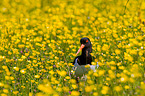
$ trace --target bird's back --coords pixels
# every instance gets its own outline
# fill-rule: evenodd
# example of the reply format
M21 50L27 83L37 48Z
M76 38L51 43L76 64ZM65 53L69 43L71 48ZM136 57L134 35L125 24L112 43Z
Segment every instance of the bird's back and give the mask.
M90 64L91 66L92 59L91 55L87 57L86 57L82 55L78 56L74 59L73 65L76 61L76 58L79 65L83 65Z

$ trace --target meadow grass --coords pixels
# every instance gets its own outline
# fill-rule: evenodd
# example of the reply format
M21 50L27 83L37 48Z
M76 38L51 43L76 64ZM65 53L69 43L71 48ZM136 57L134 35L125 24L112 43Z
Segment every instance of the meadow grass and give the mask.
M107 96L141 96L145 95L145 55L145 0L0 0L0 95L3 96ZM90 71L86 74L87 80L79 79L79 88L75 81L72 63L76 55L75 55L80 46L80 39L83 37L88 37L92 43L93 52L91 53L94 58L92 65L100 64L96 72Z

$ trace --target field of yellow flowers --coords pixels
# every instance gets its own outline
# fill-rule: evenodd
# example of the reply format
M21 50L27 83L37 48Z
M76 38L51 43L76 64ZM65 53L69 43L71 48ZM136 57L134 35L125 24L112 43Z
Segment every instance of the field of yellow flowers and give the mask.
M145 0L0 0L0 96L107 96L141 96L145 95L145 31ZM94 56L93 65L99 64L99 67L96 72L90 71L86 75L88 80L80 80L78 86L73 75L72 68L73 67L72 63L76 56L75 54L80 46L80 39L83 37L87 37L91 39L93 51L92 54Z

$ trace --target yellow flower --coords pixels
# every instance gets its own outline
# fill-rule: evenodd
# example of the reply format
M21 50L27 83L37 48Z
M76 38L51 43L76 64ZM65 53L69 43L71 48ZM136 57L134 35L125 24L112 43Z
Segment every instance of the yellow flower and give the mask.
M110 47L106 44L104 44L102 48L102 50L107 51L109 48Z
M10 76L12 74L8 71L5 73Z
M72 91L71 94L71 96L79 96L81 94L77 91Z
M144 52L142 49L140 52L139 50L139 55L142 56Z
M136 82L135 81L133 78L129 78L129 80L128 81L132 83Z
M70 77L68 76L64 77L67 79L70 79Z
M18 47L20 48L22 48L26 45L22 44L19 44Z
M0 87L3 87L4 85L4 84L0 82Z
M20 57L23 59L24 59L27 57L25 56Z
M60 71L59 75L63 76L62 77L66 76L67 72L65 71Z
M115 66L111 66L111 70L116 70L116 67Z
M56 93L54 93L53 96L60 96Z
M112 65L116 65L115 61L110 61L111 66Z
M3 89L4 94L5 93L8 93L9 92L8 89Z
M89 68L90 67L89 63L88 65L85 65L85 68Z
M100 76L104 75L105 71L106 70L99 70L99 76Z
M23 88L25 88L25 86L20 86Z
M36 82L34 81L36 80L31 80L32 83Z
M24 74L27 72L23 69L19 71L23 74Z
M114 90L118 92L122 90L122 87L120 86L116 86L115 85Z
M1 94L1 96L8 96L5 94Z
M96 63L94 62L90 63L93 65L96 65Z
M128 76L122 73L121 76L120 80L121 82L125 82L128 81Z
M4 71L0 70L0 74L1 73Z
M37 78L40 78L40 75L36 75L33 77Z
M39 86L38 84L38 89L48 94L52 94L53 92L53 90L51 86L49 85L51 84L40 84Z
M7 66L2 66L2 68L6 70L7 68L8 70Z
M8 80L11 78L9 76L5 76L5 79Z
M113 71L111 70L108 71L109 75L110 78L115 78L115 75Z
M99 45L97 45L97 50L100 51L101 51L101 46Z
M98 77L98 74L95 72L92 74L96 77Z
M25 56L29 56L29 53L25 53Z
M9 51L8 50L8 54L11 55L13 53Z
M92 92L92 87L90 86L85 86L85 92Z
M123 69L122 70L126 68L123 66L119 66L119 69Z
M107 86L103 86L102 90L101 91L102 94L107 94L109 89L109 87Z
M107 94L108 91L106 90L101 90L102 95L103 94Z
M62 88L64 92L69 92L69 87L64 87Z
M1 62L4 58L5 57L0 55L0 60Z
M141 89L145 90L145 83L141 83Z
M62 92L62 87L61 89L60 87L56 89L58 92Z
M76 83L76 80L74 79L70 79L70 82L74 84Z
M16 94L14 95L18 94L19 91L13 91L13 94Z
M35 95L37 96L47 96L41 92L40 92Z
M33 92L32 94L30 91L29 96L33 96Z
M125 85L125 89L128 89L131 88L127 85Z
M98 94L99 93L95 92L94 91L93 96L98 96Z
M77 87L77 85L72 85L73 89L76 89Z
M122 52L118 49L116 49L115 52L116 54L120 54Z
M13 80L14 80L14 77L10 76L10 79Z

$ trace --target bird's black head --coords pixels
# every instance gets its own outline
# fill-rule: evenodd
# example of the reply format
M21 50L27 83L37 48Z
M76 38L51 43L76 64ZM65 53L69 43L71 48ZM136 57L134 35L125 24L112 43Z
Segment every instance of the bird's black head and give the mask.
M86 51L90 53L91 53L92 49L92 46L90 41L89 38L85 37L86 38L83 38L80 40L81 46L77 53L76 52L76 56L82 49L82 53L86 53Z
M91 47L92 46L90 41L89 38L85 37L86 38L81 38L80 43L84 45L86 46L84 47Z

